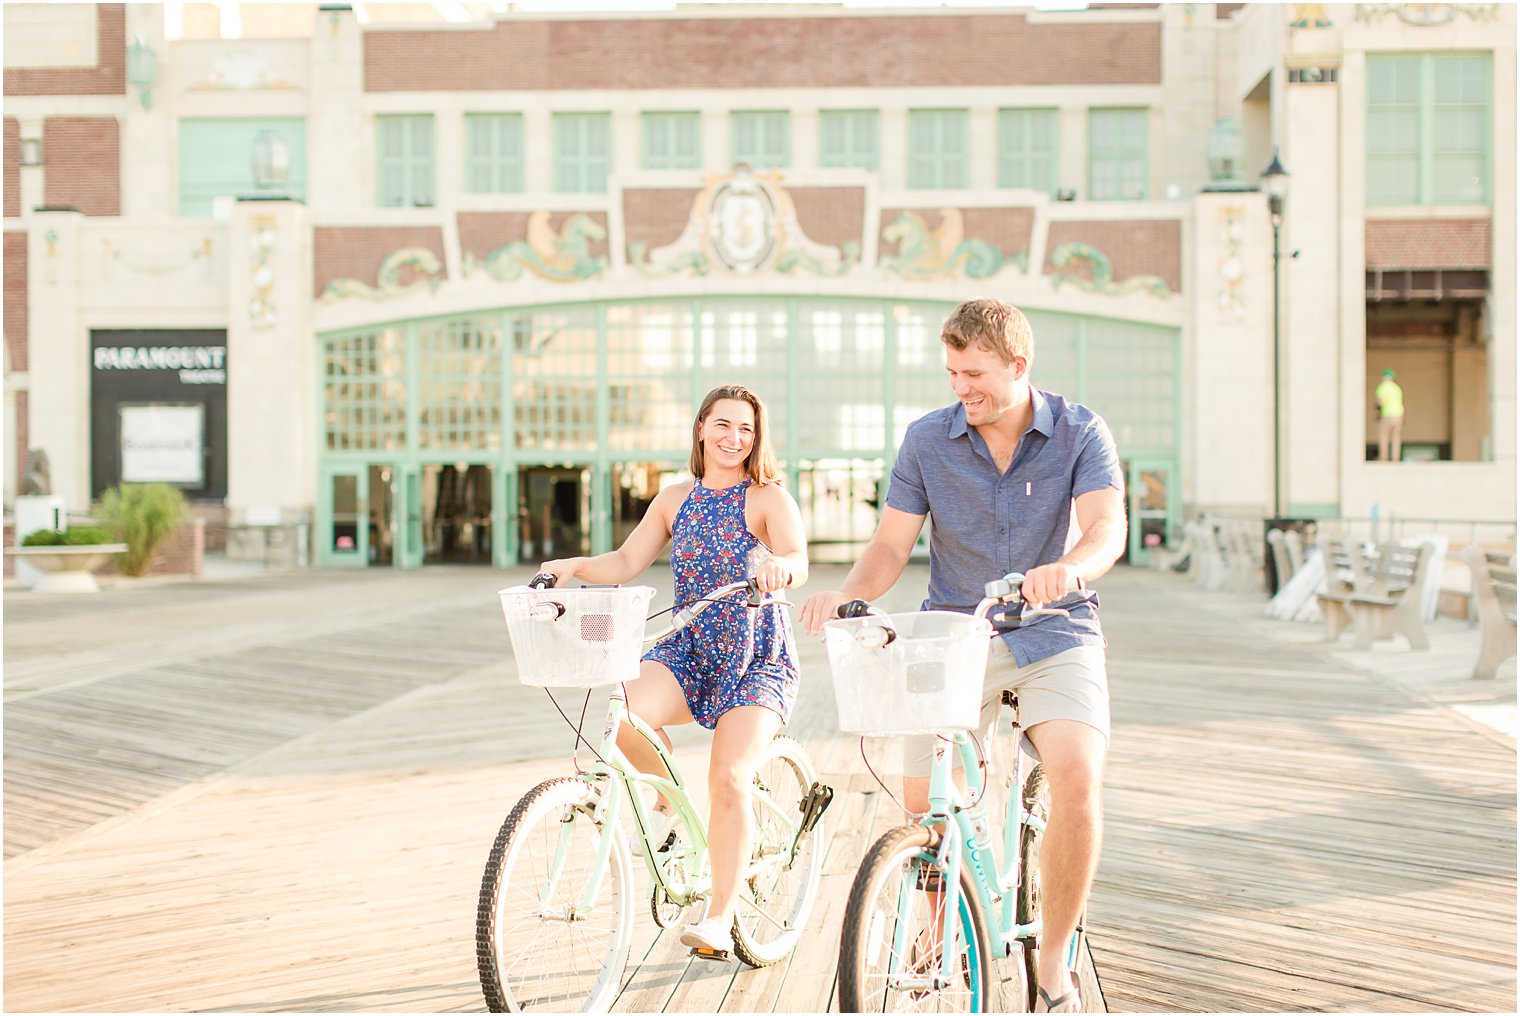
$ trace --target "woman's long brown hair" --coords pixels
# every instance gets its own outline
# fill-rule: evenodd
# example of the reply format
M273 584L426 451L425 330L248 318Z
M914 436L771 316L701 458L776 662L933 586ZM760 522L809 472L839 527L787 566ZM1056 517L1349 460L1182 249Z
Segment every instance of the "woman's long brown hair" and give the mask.
M768 418L763 401L750 389L741 385L724 385L713 389L705 396L693 424L691 457L689 467L693 476L700 478L704 475L705 465L701 437L701 426L710 414L716 402L725 399L745 402L752 408L755 419L754 440L749 454L742 465L745 473L758 487L780 481L780 471L770 445Z

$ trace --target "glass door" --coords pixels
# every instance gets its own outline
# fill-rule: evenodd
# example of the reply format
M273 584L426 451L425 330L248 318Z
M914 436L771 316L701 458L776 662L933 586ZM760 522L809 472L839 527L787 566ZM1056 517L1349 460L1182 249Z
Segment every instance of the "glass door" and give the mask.
M689 476L683 464L655 462L619 462L612 466L613 507L611 521L611 543L614 548L621 546L643 518L660 489ZM657 560L668 560L668 545Z
M397 567L410 569L419 567L423 564L424 552L421 469L416 464L397 468L395 508L398 537L395 563Z
M1134 564L1148 564L1153 553L1171 546L1176 510L1175 471L1170 460L1137 458L1126 463L1129 528L1128 560Z
M319 493L319 527L317 557L319 565L365 567L369 562L370 513L369 508L369 469L364 464L344 467L330 467L324 471Z
M879 494L885 474L885 463L878 459L820 459L801 461L797 475L797 494L808 539L810 559L820 562L854 562L874 534L879 514Z
M518 483L519 526L520 530L519 559L521 564L536 565L547 560L569 556L588 555L591 551L591 528L592 470L585 466L566 465L562 466L524 466L519 470Z

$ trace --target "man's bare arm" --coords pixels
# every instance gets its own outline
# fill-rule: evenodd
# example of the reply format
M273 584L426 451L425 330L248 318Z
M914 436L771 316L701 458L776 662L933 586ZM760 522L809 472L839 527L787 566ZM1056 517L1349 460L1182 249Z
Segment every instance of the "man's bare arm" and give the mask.
M824 623L833 618L835 609L841 603L854 598L874 600L889 590L903 571L926 518L886 506L876 531L866 549L850 572L839 590L828 590L814 594L803 605L800 619L809 634L818 635Z
M1054 563L1031 569L1026 575L1023 588L1026 601L1036 605L1055 601L1077 588L1077 579L1089 584L1108 572L1124 551L1127 539L1127 525L1124 512L1124 493L1117 488L1110 487L1082 494L1074 500L1076 520L1082 534L1078 542Z

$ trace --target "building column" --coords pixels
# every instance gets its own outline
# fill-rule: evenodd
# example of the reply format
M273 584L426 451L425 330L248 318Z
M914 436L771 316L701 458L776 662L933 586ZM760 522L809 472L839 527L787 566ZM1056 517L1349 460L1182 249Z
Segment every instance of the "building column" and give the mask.
M315 418L316 361L311 315L313 301L312 234L305 206L293 200L241 200L235 205L230 226L228 280L228 520L235 525L253 520L265 525L276 512L284 524L311 515L315 503L317 422Z
M1283 510L1291 517L1304 511L1338 512L1342 497L1340 481L1342 449L1350 450L1354 440L1334 426L1332 410L1343 397L1337 323L1342 320L1341 305L1344 294L1361 298L1360 272L1355 287L1343 287L1341 238L1343 214L1339 138L1341 131L1339 86L1333 83L1287 83L1284 93L1286 116L1279 157L1291 175L1282 233L1282 316ZM1361 448L1359 429L1353 444ZM1360 221L1360 207L1353 214Z
M309 205L336 219L374 207L374 125L364 108L362 32L351 7L318 11L310 42L311 101L307 115L307 198Z
M1194 197L1190 251L1193 313L1192 326L1183 336L1184 435L1183 500L1191 508L1271 512L1272 494L1272 235L1264 197L1256 192L1206 193Z
M68 512L85 513L90 506L90 406L88 336L83 327L78 308L83 214L73 209L37 210L31 217L28 232L28 445L42 449L48 456L53 493L63 498Z
M175 85L165 32L162 5L130 4L126 7L126 33L128 46L139 40L148 46L157 56L157 80L151 91L151 106L145 109L139 100L136 88L129 85L125 110L119 117L121 136L121 213L124 218L145 220L178 215L178 196L175 189L164 185L164 181L176 179L176 133L170 89Z

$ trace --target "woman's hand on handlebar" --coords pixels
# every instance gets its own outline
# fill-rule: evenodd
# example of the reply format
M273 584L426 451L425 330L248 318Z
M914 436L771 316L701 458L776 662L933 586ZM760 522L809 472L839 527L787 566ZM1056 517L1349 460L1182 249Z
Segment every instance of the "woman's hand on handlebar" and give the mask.
M776 557L769 557L757 564L753 576L761 592L769 593L787 588L792 584L793 572L783 559Z
M1075 567L1058 561L1030 569L1025 575L1022 587L1022 594L1025 601L1036 609L1044 604L1058 601L1081 587L1080 577Z
M555 575L555 587L563 587L574 576L576 572L587 560L583 557L573 557L571 558L551 560L542 563L539 568L539 572Z

